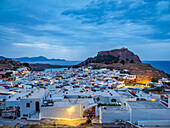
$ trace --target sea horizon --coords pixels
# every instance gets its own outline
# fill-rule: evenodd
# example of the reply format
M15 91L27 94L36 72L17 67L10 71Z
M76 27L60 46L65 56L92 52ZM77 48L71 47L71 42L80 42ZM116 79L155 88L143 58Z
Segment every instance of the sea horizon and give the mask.
M170 61L142 61L142 63L146 63L151 65L153 67L160 70L164 71L166 73L170 74Z
M166 73L170 74L170 61L165 60L165 61L152 60L150 61L142 61L142 63L152 64L150 65L157 69L164 71ZM37 63L44 64L59 65L75 65L80 63L84 61L28 61L30 62L26 61L20 61L23 63L35 64Z

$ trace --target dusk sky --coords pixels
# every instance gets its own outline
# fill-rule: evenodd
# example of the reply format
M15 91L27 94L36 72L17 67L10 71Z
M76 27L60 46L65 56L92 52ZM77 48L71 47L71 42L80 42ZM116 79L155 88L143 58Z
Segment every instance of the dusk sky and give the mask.
M139 55L142 60L170 60L170 0L0 0L0 56L10 57L37 56L43 55L48 58L63 58L69 60L84 60L88 57L92 57L96 55L98 51L109 50L113 50L111 49L126 47L135 53Z

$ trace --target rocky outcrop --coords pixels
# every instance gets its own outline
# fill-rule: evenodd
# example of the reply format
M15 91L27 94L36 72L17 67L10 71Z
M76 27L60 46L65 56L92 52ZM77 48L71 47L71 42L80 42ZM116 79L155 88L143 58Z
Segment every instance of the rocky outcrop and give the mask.
M98 52L98 55L96 56L100 57L108 55L112 56L119 57L119 60L134 60L132 61L141 63L141 59L140 61L139 56L135 55L134 53L130 51L126 48L122 48L120 49L116 49L109 51L102 51Z
M140 61L139 56L135 55L134 53L130 51L126 48L122 48L120 49L116 49L109 51L102 51L98 52L97 56L93 58L89 58L83 62L79 64L79 66L88 65L90 63L103 63L107 64L120 63L124 64L131 63L141 63L141 59Z

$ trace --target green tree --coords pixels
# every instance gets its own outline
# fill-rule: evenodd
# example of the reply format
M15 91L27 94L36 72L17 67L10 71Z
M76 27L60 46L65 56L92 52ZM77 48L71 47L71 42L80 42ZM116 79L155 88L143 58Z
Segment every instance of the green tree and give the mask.
M79 68L79 66L77 65L73 65L72 69L73 68Z
M4 75L5 77L6 78L11 77L12 72L8 72Z
M27 67L27 69L28 67L30 71L31 69L31 68L29 64L27 63L23 63L23 66Z
M91 122L91 119L87 119L86 122L88 124L92 123Z
M134 60L131 60L130 63L134 63Z
M126 63L124 62L126 61L122 60L119 62L124 65Z
M158 79L160 78L152 78L152 80L150 81L154 82L158 82Z

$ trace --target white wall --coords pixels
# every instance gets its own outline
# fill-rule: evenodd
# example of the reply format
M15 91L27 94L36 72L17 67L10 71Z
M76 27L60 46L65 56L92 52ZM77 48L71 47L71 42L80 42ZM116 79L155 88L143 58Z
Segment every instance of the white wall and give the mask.
M170 109L131 109L130 119L131 123L138 123L138 121L147 120L170 120Z
M88 103L81 103L83 104L79 104L71 107L54 107L56 106L50 107L42 107L40 111L41 111L41 114L42 118L58 119L59 118L73 119L82 118L83 112L85 110L88 108ZM85 108L82 107L84 106Z
M156 126L164 126L168 127L169 126L170 128L170 120L155 120L153 121L154 120L150 121L145 120L147 121L138 121L138 125L143 126L149 126L147 127Z
M117 121L115 120L120 120L129 121L130 119L130 115L129 111L125 111L119 112L121 111L117 112L114 110L111 112L110 111L106 112L102 112L101 106L99 109L99 123L111 123Z
M20 102L20 112L22 114L20 114L22 118L24 114L28 114L28 115L34 112L35 112L35 107L36 109L35 104L35 102L39 101L38 102L40 103L41 102L40 99L21 99ZM26 107L26 103L30 103L30 107ZM41 103L40 105L39 103L40 106L38 107L41 107Z

